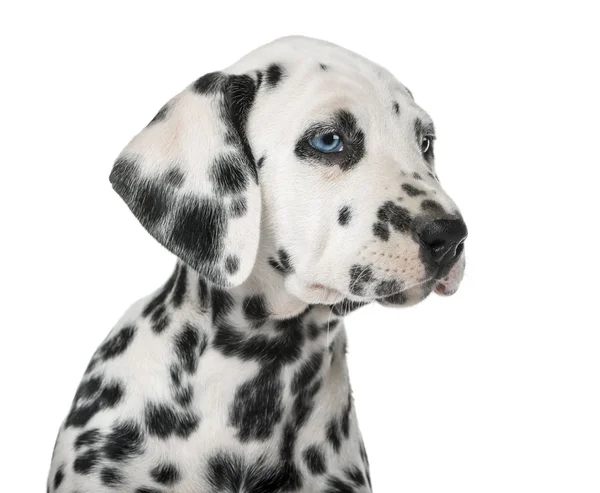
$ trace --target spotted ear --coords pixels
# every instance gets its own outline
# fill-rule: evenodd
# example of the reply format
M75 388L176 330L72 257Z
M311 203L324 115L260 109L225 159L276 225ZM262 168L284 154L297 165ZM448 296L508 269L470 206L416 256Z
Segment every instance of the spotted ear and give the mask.
M212 73L200 78L166 104L155 117L124 149L114 164L110 177L112 185L147 231L165 247L210 281L223 287L237 286L247 278L253 267L259 243L261 199L256 165L245 132L245 124L256 94L256 82L249 76Z

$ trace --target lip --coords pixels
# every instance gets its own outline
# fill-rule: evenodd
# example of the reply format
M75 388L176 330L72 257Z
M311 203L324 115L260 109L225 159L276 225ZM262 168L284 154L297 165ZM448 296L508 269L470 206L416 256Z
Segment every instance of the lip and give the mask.
M338 295L340 296L344 294L339 291L331 288L319 283L313 283L308 286L310 290L319 291L328 295Z
M302 300L308 303L327 304L333 304L338 302L345 298L344 294L339 291L320 283L312 283L308 284L305 284L298 295Z

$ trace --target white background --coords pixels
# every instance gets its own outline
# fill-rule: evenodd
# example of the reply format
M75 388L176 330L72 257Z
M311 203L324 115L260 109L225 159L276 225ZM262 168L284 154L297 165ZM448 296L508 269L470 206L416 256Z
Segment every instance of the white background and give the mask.
M229 65L250 50L283 34L305 34L336 42L386 66L412 90L418 103L432 115L438 129L437 166L442 182L461 208L469 226L467 275L459 293L450 299L430 298L420 306L400 311L371 305L349 317L350 365L360 422L370 456L375 492L600 492L600 348L598 242L599 133L598 18L590 3L567 2L560 9L551 2L475 2L469 5L452 2L296 2L167 2L158 8L149 3L5 2L0 13L1 61L1 308L0 377L2 448L2 491L43 491L55 436L92 352L129 304L156 288L170 273L175 260L146 234L108 184L111 163L132 135L145 125L165 101L198 76Z

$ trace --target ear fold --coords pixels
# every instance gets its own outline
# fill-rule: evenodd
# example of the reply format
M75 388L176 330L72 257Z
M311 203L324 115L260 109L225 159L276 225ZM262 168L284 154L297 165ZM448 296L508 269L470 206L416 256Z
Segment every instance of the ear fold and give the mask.
M259 242L261 201L256 165L244 131L246 119L256 93L256 84L250 76L214 73L203 76L166 104L155 117L124 149L114 164L110 177L111 184L141 223L156 240L210 281L223 287L239 285L249 276L254 264Z

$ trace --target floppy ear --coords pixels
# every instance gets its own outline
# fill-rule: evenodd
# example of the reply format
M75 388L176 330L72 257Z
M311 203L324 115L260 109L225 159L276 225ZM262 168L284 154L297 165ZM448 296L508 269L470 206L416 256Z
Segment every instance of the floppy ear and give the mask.
M250 76L210 73L199 79L166 104L155 117L124 149L114 164L110 177L111 184L141 223L156 240L207 279L223 288L238 285L248 277L254 265L259 239L261 201L256 165L245 134L245 123L256 93L256 83Z

